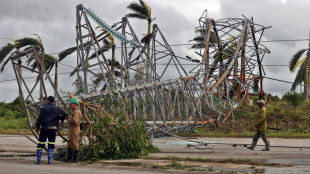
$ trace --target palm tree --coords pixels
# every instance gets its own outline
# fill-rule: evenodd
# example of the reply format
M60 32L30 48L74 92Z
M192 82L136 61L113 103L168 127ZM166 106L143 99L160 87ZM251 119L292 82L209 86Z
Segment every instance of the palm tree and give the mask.
M222 45L222 56L220 59L220 55L219 51L214 54L213 57L214 60L212 66L211 64L210 72L211 73L208 73L212 75L214 71L215 71L220 60L224 61L225 60L228 58L232 58L232 56L234 53L237 46L235 39L233 37L229 37L228 39L228 43L230 44L226 44ZM204 44L205 37L207 34L207 33L206 29L197 29L194 32L199 34L196 36L191 40L188 42L194 42L194 44L189 48L192 49L201 49L205 48L205 42ZM218 44L216 33L211 31L209 43L212 46ZM234 67L234 75L237 75L238 71L238 61L236 60ZM226 65L221 65L223 69L231 62L229 61L227 61Z
M310 40L309 43L309 48L301 49L294 54L291 58L289 64L290 71L293 73L299 67L300 67L297 72L294 82L291 88L291 91L294 91L296 88L297 84L302 84L300 83L304 82L304 99L307 100L308 100L309 96L308 98L309 77L309 69L310 49ZM302 56L305 55L305 57L301 59Z
M96 58L97 54L99 55L109 50L110 49L112 49L112 58L110 59L108 59L108 63L107 65L111 67L111 73L113 77L118 77L120 76L120 72L115 70L116 69L120 69L121 67L119 62L117 60L116 62L115 51L116 45L114 41L114 37L107 32L106 33L107 39L104 39L103 42L103 46L95 52L91 54L88 60L89 60ZM58 56L59 60L60 61L64 60L67 56L71 55L73 52L77 51L77 46L76 46L69 48L60 52ZM94 81L93 79L93 88L96 90L97 87L101 84L103 79L100 77L96 77ZM70 76L73 76L77 71L80 68L81 64L71 72ZM97 75L101 76L104 75L107 77L109 82L112 78L109 77L109 73L104 74L100 73ZM106 84L105 86L100 90L105 90L106 88ZM90 66L88 61L87 62L87 66ZM84 44L86 45L89 43L87 42ZM101 29L101 31L104 31L104 29Z
M201 49L205 48L205 44L204 42L205 38L208 33L207 33L206 29L199 29L201 28L197 29L196 28L195 32L197 35L191 40L188 42L194 42L194 44L189 48L192 49ZM217 43L216 35L215 33L211 31L209 43L212 45Z
M151 9L143 0L139 0L139 3L133 2L128 5L127 8L133 11L133 13L130 13L126 15L127 17L131 18L135 18L148 21L148 26L147 35L143 38L150 38L151 30L151 24L153 19L151 17ZM149 83L150 81L150 67L149 63L147 63L146 72L146 82ZM149 60L150 58L150 43L147 48L147 54ZM141 39L144 40L146 39Z
M34 34L38 37L38 39L27 37L20 39L17 40L11 39L12 43L8 43L5 47L4 45L0 50L0 62L1 68L0 72L3 72L7 64L10 60L9 57L15 53L17 53L21 51L24 51L29 50L33 48L37 51L38 55L42 59L47 70L50 72L54 65L55 60L53 56L49 55L44 52L44 47L40 38L38 35ZM18 68L20 73L22 73L22 66L21 68L22 63L22 59L20 58L19 57L18 62L19 67ZM29 65L34 59L33 55L26 61ZM32 66L32 70L36 68L36 63L35 61L31 66ZM40 98L42 101L43 97L43 93L40 89ZM49 61L44 61L47 60Z

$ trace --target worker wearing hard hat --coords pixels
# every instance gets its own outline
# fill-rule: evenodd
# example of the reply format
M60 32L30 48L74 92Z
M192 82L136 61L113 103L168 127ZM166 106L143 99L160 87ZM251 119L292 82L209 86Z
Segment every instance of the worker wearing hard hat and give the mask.
M256 134L254 135L252 143L250 147L246 147L249 149L254 150L255 147L260 136L261 136L265 144L265 148L261 150L264 151L269 151L270 149L270 145L268 141L267 142L266 133L267 128L266 113L265 102L264 100L260 100L257 102L259 109L257 113L256 123L255 126L257 130Z
M72 109L72 113L70 117L67 117L69 134L69 140L67 144L68 151L68 155L66 160L63 161L65 162L70 162L75 163L78 161L79 143L80 126L80 122L82 117L82 114L80 110L79 109L79 100L75 98L74 98L70 100L70 108Z

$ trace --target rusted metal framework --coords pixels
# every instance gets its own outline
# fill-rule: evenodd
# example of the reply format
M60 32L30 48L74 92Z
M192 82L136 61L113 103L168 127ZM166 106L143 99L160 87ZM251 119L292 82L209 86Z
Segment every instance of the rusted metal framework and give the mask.
M205 11L199 20L199 25L196 29L204 39L197 46L196 52L199 58L195 60L177 56L174 52L157 24L153 24L153 29L151 34L143 37L140 41L129 21L126 17L111 26L107 24L90 9L85 8L82 4L76 7L76 22L77 66L75 70L77 75L77 83L81 84L75 96L83 102L82 110L85 119L88 124L96 123L96 111L84 106L85 102L89 106L97 106L93 108L103 108L100 113L112 116L116 113L116 107L105 104L108 99L118 103L119 108L123 108L123 112L131 119L143 118L149 127L149 131L154 131L154 124L169 131L176 130L182 130L212 123L219 125L233 115L233 110L247 100L250 93L255 93L264 97L262 79L264 70L261 63L265 54L270 51L260 43L263 32L268 28L254 23L253 19L244 18L231 18L215 20L207 17ZM25 80L17 69L16 58L27 54L36 55L35 49L15 56L14 54L11 58L20 90L24 95L25 88L28 93L23 98L29 121L29 125L33 129L38 112L44 101L35 101L32 96L32 91L26 84ZM38 69L32 72L38 74L38 78L33 89L40 83L45 86L43 77L47 78L55 93L60 105L66 108L69 97L60 96L52 80L46 71L40 59L36 58ZM102 42L110 36L120 41L114 44L121 45L116 49L119 57L115 59L119 63L118 67L120 74L116 76L113 60L105 51ZM105 86L104 90L91 92L89 84L92 77L100 78ZM93 28L94 24L104 29L99 31ZM191 69L183 67L187 63L193 64ZM29 99L33 99L31 105L25 102ZM149 45L151 50L149 55L146 50ZM148 82L144 79L150 74ZM256 86L258 91L253 91Z

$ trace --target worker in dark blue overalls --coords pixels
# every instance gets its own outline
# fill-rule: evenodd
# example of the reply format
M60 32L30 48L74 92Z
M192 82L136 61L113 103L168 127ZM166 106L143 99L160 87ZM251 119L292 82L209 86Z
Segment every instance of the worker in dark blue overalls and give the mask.
M53 96L49 96L46 101L46 105L44 105L40 111L38 119L36 125L36 133L38 134L40 129L39 139L39 143L37 147L37 160L36 164L40 164L41 157L42 153L42 150L45 146L46 141L48 138L48 164L52 164L52 159L55 146L56 134L57 129L59 125L59 121L63 122L67 117L68 115L64 110L59 107L54 105L55 100Z

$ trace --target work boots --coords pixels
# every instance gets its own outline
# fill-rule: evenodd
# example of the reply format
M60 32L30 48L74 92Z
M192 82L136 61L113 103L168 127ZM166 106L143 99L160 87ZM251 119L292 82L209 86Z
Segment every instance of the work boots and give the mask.
M249 148L247 149L254 150L255 147L257 143L258 142L252 141L252 143L250 147L246 147Z
M67 159L63 160L63 162L70 162L72 158L73 153L73 149L68 149Z
M70 161L70 163L77 163L78 159L78 154L79 150L73 150L73 160Z
M54 149L48 149L48 164L52 164L52 161Z
M42 149L37 149L37 160L36 164L40 164L41 157L42 153Z
M269 151L270 149L270 144L268 140L266 143L265 141L265 148L261 150L264 151Z

